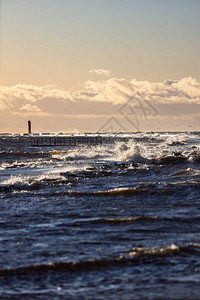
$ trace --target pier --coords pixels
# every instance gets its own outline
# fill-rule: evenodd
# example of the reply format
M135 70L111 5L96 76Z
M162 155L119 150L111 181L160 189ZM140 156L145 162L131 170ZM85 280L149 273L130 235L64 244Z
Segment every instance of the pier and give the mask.
M48 146L68 146L87 145L102 145L103 143L104 142L110 140L110 139L100 136L35 136L37 137L32 137L31 142L31 146L35 147Z
M109 136L98 133L92 134L94 133L82 133L78 134L60 133L57 134L53 133L32 133L31 130L31 122L30 120L26 123L28 123L28 133L23 134L23 137L28 136L26 137L31 137L30 142L32 147L40 147L47 146L45 147L65 146L69 146L90 145L101 145L104 143L108 143L113 142L112 138Z

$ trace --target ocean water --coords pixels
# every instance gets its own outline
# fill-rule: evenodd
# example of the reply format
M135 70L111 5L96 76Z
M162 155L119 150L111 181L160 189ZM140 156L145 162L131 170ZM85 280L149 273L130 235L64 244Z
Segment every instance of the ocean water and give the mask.
M94 146L56 147L31 147L29 137L0 136L0 299L146 299L200 299L200 132L165 133L139 133L112 135L112 143Z

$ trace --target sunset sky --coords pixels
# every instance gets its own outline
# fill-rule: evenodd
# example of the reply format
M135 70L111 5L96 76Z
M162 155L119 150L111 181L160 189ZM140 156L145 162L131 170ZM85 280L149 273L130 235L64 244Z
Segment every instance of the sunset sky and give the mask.
M108 130L119 131L159 131L200 130L200 0L45 0L1 0L1 19L0 40L1 44L0 59L0 132L27 132L27 121L31 119L34 132L61 132L104 131Z

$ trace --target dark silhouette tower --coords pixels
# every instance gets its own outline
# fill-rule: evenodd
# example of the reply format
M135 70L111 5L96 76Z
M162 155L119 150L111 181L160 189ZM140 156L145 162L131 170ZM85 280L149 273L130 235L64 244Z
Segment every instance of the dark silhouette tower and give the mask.
M28 133L31 134L31 121L29 119L28 124Z

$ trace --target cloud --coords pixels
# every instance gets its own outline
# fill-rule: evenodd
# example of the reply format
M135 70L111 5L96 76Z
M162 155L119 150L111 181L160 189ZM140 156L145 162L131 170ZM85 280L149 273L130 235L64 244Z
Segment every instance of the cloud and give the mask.
M106 69L92 69L94 70L90 70L89 73L95 73L99 75L103 75L110 76L111 75L111 71Z
M52 117L55 115L46 112L38 111L17 111L12 113L14 114L12 115L17 116L26 117L30 116L30 117L32 116L36 117L34 116L41 117Z
M18 100L24 101L32 103L35 103L41 100L52 98L57 99L61 99L65 100L74 101L73 96L71 92L59 89L57 89L50 85L41 87L39 86L23 84L18 84L12 87L0 87L0 108L5 106L7 107L11 107L13 106L15 101Z
M22 111L33 112L38 112L42 110L35 105L27 104L23 106L18 109Z
M153 103L186 103L191 102L200 104L200 83L195 78L189 77L174 81L169 80L162 82L136 81L136 79L128 80L123 78L121 79L112 78L106 81L87 81L85 84L85 88L89 93L93 94L92 101L112 102L114 104L124 103L128 101L131 97L136 99L143 100L147 100Z
M83 112L87 114L95 114L103 108L102 115L106 110L112 114L114 109L119 109L118 105L123 105L132 99L138 101L147 101L155 107L161 107L163 113L171 114L174 109L174 112L183 111L187 114L195 113L200 104L200 82L190 76L179 80L166 80L163 82L138 81L135 79L128 80L124 78L111 78L107 80L95 81L89 81L85 82L83 89L73 92L62 89L58 89L53 86L41 86L22 84L18 84L12 87L0 87L0 110L9 113L13 114L17 112L22 113L37 113L41 112L51 114L68 114L69 112L75 115L79 112ZM135 101L132 101L133 106Z
M87 131L97 131L111 119L117 120L126 130L175 130L177 125L179 130L191 130L199 130L199 116L196 114L200 112L200 82L191 76L177 80L166 80L162 82L139 81L135 79L130 80L123 78L110 78L106 80L90 81L85 82L83 88L74 92L56 88L52 85L41 86L22 84L18 84L11 87L6 86L0 87L0 111L1 131L5 131L7 127L11 131L16 131L16 128L21 128L22 133L26 125L27 120L31 119L35 125L35 131L68 131L69 128L76 128Z

